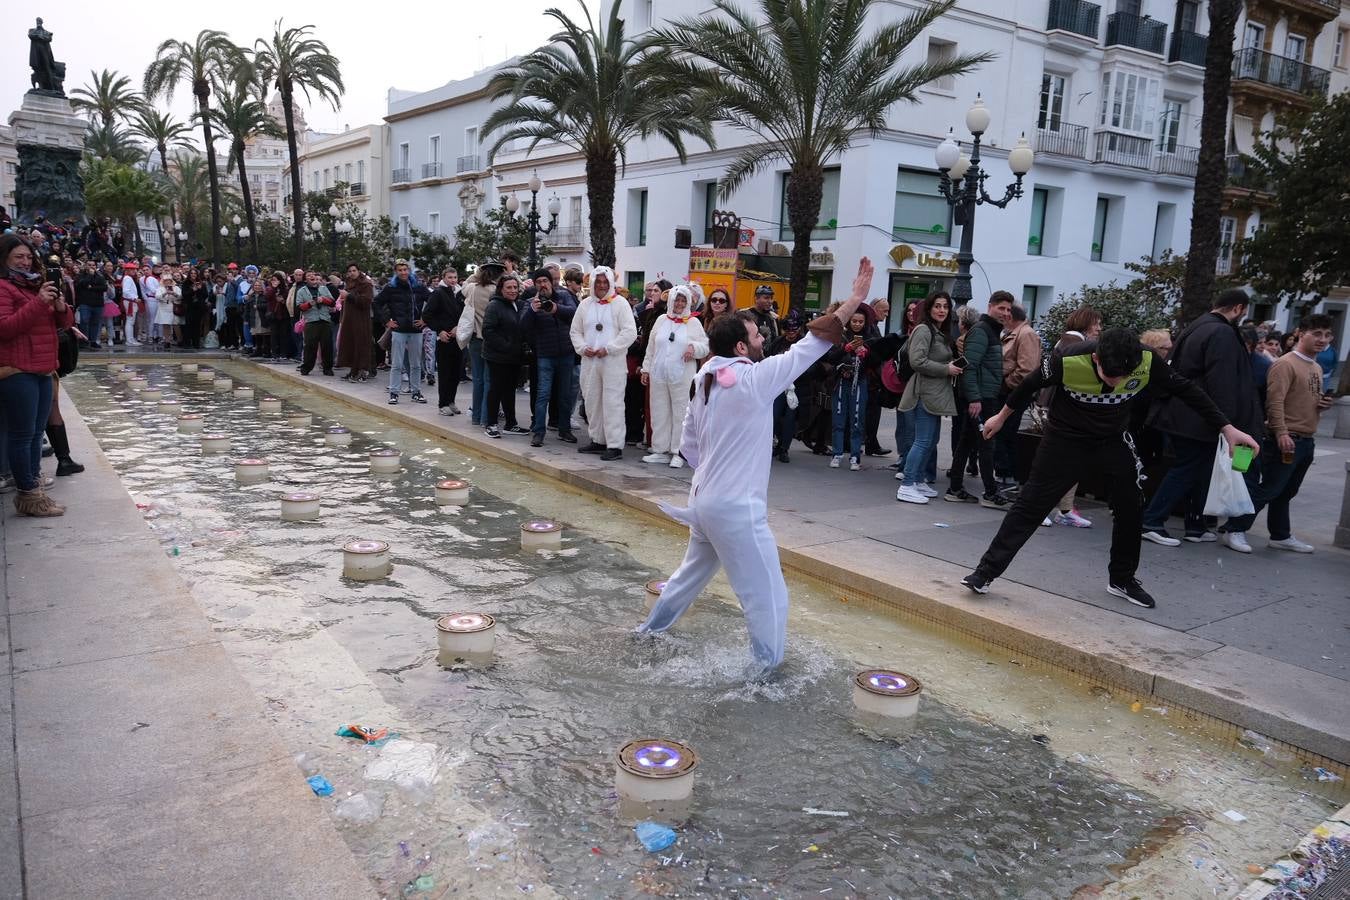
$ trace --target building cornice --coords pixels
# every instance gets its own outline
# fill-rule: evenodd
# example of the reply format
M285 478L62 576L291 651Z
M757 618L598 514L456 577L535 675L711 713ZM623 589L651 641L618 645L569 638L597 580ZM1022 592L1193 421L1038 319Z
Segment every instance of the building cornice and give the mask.
M485 87L466 93L431 102L424 105L386 115L383 121L387 123L392 123L418 117L469 103L490 96L488 89Z

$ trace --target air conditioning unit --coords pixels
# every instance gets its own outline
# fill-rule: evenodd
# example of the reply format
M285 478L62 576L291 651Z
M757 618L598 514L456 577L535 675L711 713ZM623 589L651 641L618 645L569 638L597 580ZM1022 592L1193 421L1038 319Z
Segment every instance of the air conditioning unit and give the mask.
M785 257L791 255L791 250L787 245L780 243L772 243L769 247L766 255L778 257Z
M690 227L676 227L675 232L674 248L679 249L689 249L692 245L692 233Z

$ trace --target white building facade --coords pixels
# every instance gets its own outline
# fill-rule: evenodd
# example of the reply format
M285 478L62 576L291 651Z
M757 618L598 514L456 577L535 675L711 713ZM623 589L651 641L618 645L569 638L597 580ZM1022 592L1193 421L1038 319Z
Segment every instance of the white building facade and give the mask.
M389 184L390 173L386 164L387 126L380 123L363 126L332 135L310 134L298 153L302 191L324 193L334 198L344 197L369 217L377 218L388 214ZM284 209L290 210L290 166L285 164L282 174L285 197Z

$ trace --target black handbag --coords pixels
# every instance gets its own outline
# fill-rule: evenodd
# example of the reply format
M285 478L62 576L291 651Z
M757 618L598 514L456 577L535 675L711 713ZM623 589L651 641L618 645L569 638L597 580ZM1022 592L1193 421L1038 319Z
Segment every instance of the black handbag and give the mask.
M78 341L70 329L63 329L58 332L58 364L57 373L58 377L65 377L77 369L79 352Z

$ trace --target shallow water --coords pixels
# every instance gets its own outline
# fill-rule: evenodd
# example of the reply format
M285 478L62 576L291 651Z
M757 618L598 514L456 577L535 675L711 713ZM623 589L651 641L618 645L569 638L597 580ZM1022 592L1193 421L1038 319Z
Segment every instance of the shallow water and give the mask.
M96 366L68 379L67 388L202 604L288 743L338 788L327 806L363 789L387 798L378 822L342 828L380 890L395 895L420 874L432 874L440 891L588 896L683 895L1060 897L1088 884L1128 896L1209 896L1246 880L1243 865L1276 855L1337 802L1334 794L1280 761L1230 751L1168 719L1019 660L840 604L819 588L796 583L787 663L767 684L746 682L748 651L739 613L720 580L670 637L637 639L630 632L643 615L643 584L673 569L684 547L678 531L291 387L249 366L225 366L236 380L315 412L313 427L290 427L170 366L144 366L151 379L236 438L231 454L201 455L197 440ZM692 817L668 851L647 855L616 814L612 757L625 740L658 735L687 741L701 756ZM893 666L920 676L928 689L914 730L893 741L869 735L852 716L848 679L862 666ZM386 724L409 739L435 744L443 765L431 798L362 777L362 767L382 752L333 736L339 724ZM435 618L468 609L497 615L497 660L490 668L447 672L436 663ZM396 566L390 579L363 584L343 578L341 544L356 537L390 541ZM519 522L537 514L568 523L563 551L525 554L518 547ZM325 516L314 523L280 523L277 496L295 485L322 490ZM451 474L473 482L473 501L463 509L434 507L432 484ZM239 488L228 460L249 454L271 460L271 483ZM371 477L365 453L384 444L404 449L402 473ZM356 432L349 448L325 447L322 427L339 422ZM1217 816L1231 807L1249 816L1241 829Z

